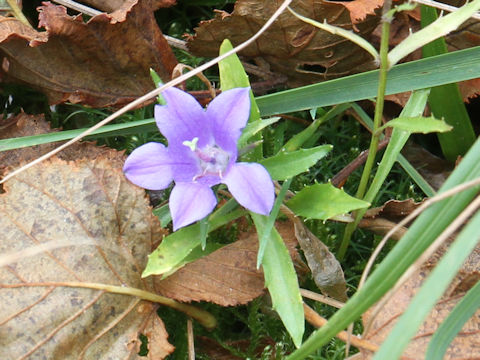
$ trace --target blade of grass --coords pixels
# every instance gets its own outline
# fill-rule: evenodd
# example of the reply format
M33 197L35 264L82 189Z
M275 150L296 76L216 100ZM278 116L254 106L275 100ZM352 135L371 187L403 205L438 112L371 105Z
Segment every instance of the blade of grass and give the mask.
M313 333L300 348L289 356L287 360L298 360L303 359L330 340L335 335L354 321L391 288L406 270L425 250L447 226L465 207L478 192L478 187L469 189L450 198L441 201L433 205L420 215L397 245L393 249L376 269L360 291L355 294L328 322L325 326ZM480 139L475 142L470 150L439 191L440 193L467 181L480 177Z
M88 129L78 129L74 130L70 130L37 135L14 138L0 140L0 152L25 147L72 139L83 132ZM124 135L137 134L143 132L158 131L154 119L150 118L126 123L107 125L96 130L84 139L94 139L100 137L119 136Z
M378 84L378 70L375 70L342 78L262 96L256 99L262 116L266 116L309 109L372 98L376 96ZM458 51L394 66L388 73L388 81L386 91L386 95L436 86L480 77L480 46Z
M477 284L469 290L465 296L457 304L447 317L440 325L431 339L426 354L426 360L439 360L444 358L444 355L449 345L462 328L465 323L471 318L478 309L480 305L480 282L477 282Z
M455 129L447 133L437 134L443 153L447 160L454 162L458 156L463 156L474 142L476 138L471 122L457 84L452 83L432 88L429 99L429 103L431 111L437 118L442 118ZM447 46L444 38L439 38L423 47L422 52L424 58L442 54L448 53ZM437 19L437 13L436 9L423 5L421 6L421 22L423 28Z

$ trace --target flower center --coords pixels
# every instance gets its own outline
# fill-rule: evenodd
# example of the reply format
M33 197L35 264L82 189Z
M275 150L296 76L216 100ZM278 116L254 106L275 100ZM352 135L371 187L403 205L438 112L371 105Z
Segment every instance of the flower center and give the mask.
M196 176L194 180L199 177L206 175L217 175L221 178L223 173L226 169L228 165L230 157L228 153L216 145L207 145L201 149L197 147L198 137L194 137L191 141L184 141L182 144L190 148L190 149L195 155L201 168L202 173Z

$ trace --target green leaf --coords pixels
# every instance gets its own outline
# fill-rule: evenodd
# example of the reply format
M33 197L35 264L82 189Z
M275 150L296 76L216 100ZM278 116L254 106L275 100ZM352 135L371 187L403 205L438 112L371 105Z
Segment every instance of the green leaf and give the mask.
M246 146L248 142L251 138L262 130L266 127L277 122L282 117L272 117L267 119L262 119L252 122L248 123L246 127L243 129L242 134L238 142L238 148L241 149Z
M196 223L187 227L182 228L164 238L160 244L148 257L148 261L144 271L141 277L146 277L151 275L170 274L179 267L179 264L186 263L185 260L195 248L201 246L202 242L202 231L204 231L200 223ZM211 215L208 220L208 233L245 214L244 210L239 208L225 214L221 211L230 203L228 203Z
M300 132L294 135L283 147L284 150L288 152L294 151L298 149L308 140L315 134L319 126L323 123L327 121L348 109L352 105L348 103L346 104L342 104L335 106L330 110L317 119L316 119L306 128Z
M378 131L381 131L387 127L390 127L406 131L410 133L421 133L425 134L435 132L446 132L452 130L452 126L448 125L445 121L436 119L433 116L429 117L418 116L414 117L399 117L391 120L381 127L380 127Z
M165 205L158 207L153 210L153 214L158 217L159 221L160 219L161 226L165 228L171 221L171 215L170 211L169 206L170 205L166 204Z
M267 244L271 236L271 231L273 228L281 206L292 181L292 177L283 183L280 191L276 199L272 210L266 220L264 228L261 230L263 231L262 236L259 236L259 247L257 257L257 268L259 268L261 264Z
M335 187L329 183L325 184L317 184L305 187L292 198L286 204L296 215L303 216L307 218L326 220L335 216L347 213L353 210L369 207L369 203L355 198L347 194L342 190Z
M332 145L323 145L308 149L303 149L292 152L281 151L272 157L265 159L259 162L267 169L274 180L285 180L306 171L315 164L322 158L327 155L332 148Z
M272 307L279 315L283 323L293 340L294 344L298 347L301 345L304 329L304 319L303 302L301 297L296 273L291 258L283 240L277 230L273 228L270 233L270 238L267 242L265 252L262 263L266 285L272 298ZM267 217L252 213L251 215L256 227L259 237L261 237L266 229Z
M450 344L460 331L464 325L475 313L478 310L480 302L480 282L477 282L457 304L447 317L440 325L430 340L425 359L428 360L444 359L445 353Z
M240 87L250 87L250 82L241 62L236 54L234 54L219 62L219 67L221 90L223 91ZM260 112L255 100L253 93L250 89L251 108L250 113L249 122L255 122L260 120ZM253 151L246 155L248 161L257 161L263 157L263 147L260 145L253 149ZM225 39L220 46L220 55L221 55L233 49L231 42L227 39ZM252 139L254 141L261 141L262 137L261 133L257 133Z
M453 131L443 134L437 134L444 155L447 160L454 162L459 155L463 156L473 144L476 138L471 121L459 90L458 84L452 83L432 88L429 99L429 104L432 114L440 118L444 118L446 122L454 127ZM444 38L440 38L422 47L422 53L424 58L442 54L448 53L447 46ZM421 10L421 22L423 27L427 26L437 19L437 9L422 5Z
M376 98L379 78L378 70L374 70L341 78L263 96L256 98L262 116L268 116L326 106L372 98ZM436 86L480 77L480 46L397 65L389 71L386 91L386 95Z

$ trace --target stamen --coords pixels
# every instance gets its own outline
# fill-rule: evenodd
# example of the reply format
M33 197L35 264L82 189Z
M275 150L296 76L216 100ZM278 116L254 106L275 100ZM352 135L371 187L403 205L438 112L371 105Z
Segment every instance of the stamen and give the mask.
M182 144L190 148L190 149L193 153L196 149L197 144L199 139L197 136L190 141L183 141Z

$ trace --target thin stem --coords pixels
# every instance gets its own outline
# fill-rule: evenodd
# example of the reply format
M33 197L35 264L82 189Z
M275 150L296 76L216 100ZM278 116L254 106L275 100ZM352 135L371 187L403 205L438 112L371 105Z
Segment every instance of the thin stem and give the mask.
M7 2L15 17L17 19L24 24L29 27L32 28L32 27L28 20L24 15L22 11L19 7L16 0L7 0Z
M77 282L40 282L38 283L1 284L0 283L0 288L38 287L46 287L57 286L79 288L83 288L96 289L112 293L127 295L136 297L140 299L164 305L183 312L196 320L208 329L213 329L216 325L216 319L209 312L191 305L181 303L169 298L140 289L124 286L117 286L99 283Z
M377 131L380 128L384 105L384 100L387 78L387 74L389 66L388 59L388 53L390 26L392 18L385 15L390 11L391 5L391 0L387 0L384 4L382 20L383 20L380 50L380 62L379 83L377 95L371 141L368 155L356 195L357 198L363 198L366 192L369 178L371 174L377 151L381 133ZM337 255L338 260L342 260L348 247L352 235L360 219L356 217L355 222L351 223L346 226L344 236Z

